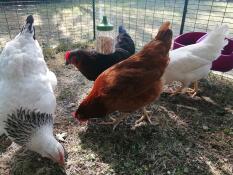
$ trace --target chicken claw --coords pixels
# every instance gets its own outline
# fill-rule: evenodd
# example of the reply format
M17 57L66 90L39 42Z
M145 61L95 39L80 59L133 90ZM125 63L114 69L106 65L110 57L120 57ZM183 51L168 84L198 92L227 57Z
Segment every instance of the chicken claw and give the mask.
M100 124L105 125L113 125L113 130L115 130L115 129L123 119L127 117L127 116L128 115L124 114L121 116L116 118L116 119L112 117L110 117L112 121L105 122L101 122Z
M181 93L181 92L183 88L184 87L179 87L178 89L173 92L172 92L170 96L174 96L180 93Z
M144 115L139 119L135 122L135 126L136 125L142 122L142 121L146 121L150 123L151 125L152 123L150 117L148 113L150 112L148 111L144 108L143 109L143 113Z
M177 88L174 92L172 92L170 96L174 96L180 93L182 93L182 91L184 88L184 86L182 82L182 86Z
M189 88L185 91L190 95L191 95L192 99L195 95L196 96L198 89L198 81L195 81L194 84L194 89Z
M183 83L181 87L177 88L178 89L174 92L171 92L173 93L169 96L174 96L178 94L179 93L183 94L184 93L188 93L192 98L197 94L198 88L198 83L196 80L194 83L194 89L190 88L184 88Z

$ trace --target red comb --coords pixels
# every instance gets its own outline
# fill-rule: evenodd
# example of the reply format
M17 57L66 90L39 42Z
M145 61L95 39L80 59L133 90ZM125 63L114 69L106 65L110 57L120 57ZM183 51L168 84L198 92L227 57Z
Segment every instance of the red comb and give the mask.
M65 53L65 57L66 61L68 61L70 56L70 51L68 51Z

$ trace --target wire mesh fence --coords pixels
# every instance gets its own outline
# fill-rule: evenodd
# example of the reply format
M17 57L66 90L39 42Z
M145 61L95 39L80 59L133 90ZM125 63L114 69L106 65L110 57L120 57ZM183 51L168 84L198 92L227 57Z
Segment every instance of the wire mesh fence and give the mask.
M115 26L124 25L133 38L136 44L137 48L140 48L146 43L153 37L154 37L160 24L165 20L170 20L172 23L172 27L176 36L179 32L182 17L183 1L178 1L170 0L166 1L144 0L145 1L139 0L132 0L126 1L120 0L96 0L96 20L99 21L103 14L107 15L110 19L110 20Z
M230 34L232 38L233 36L233 23L232 19L233 15L233 1L231 0L214 0L210 1L206 0L190 0L188 5L186 18L185 25L185 32L188 31L207 31L214 28L216 24L220 23L221 24L228 24L230 28Z
M181 25L185 0L131 0L127 1L121 0L68 0L63 1L55 0L41 0L37 1L33 0L27 1L13 1L8 0L0 2L0 45L1 47L18 33L27 15L32 13L35 17L35 24L38 40L42 43L49 46L55 45L61 42L76 42L82 40L88 40L93 38L93 10L94 10L96 23L100 22L102 16L107 15L112 23L116 26L116 31L118 25L125 25L125 26L134 39L138 48L142 47L147 42L154 36L159 25L165 20L169 20L172 22L172 26L175 36L179 34ZM216 0L188 0L187 13L184 25L184 32L193 31L207 31L213 28L217 23L224 23L228 24L231 30L231 35L232 37L233 23L232 19L233 13L233 2ZM93 7L93 3L95 3L95 10Z
M33 14L35 18L35 25L38 39L43 45L48 46L56 45L61 42L71 43L83 40L89 40L94 37L93 20L97 23L100 22L102 16L107 15L111 22L116 26L115 31L118 25L124 25L135 41L137 48L140 48L155 35L158 27L163 21L168 20L172 21L172 26L175 37L180 33L182 18L184 14L184 5L186 0L130 0L126 1L122 0L46 0L27 0L18 1L4 0L0 2L0 47L4 46L6 42L13 38L19 31L25 19L28 14ZM193 31L210 31L218 23L225 23L229 25L232 38L233 24L232 18L233 14L233 2L228 0L188 0L187 12L184 25L184 32ZM93 11L96 19L93 18ZM95 2L95 8L92 7Z
M93 38L93 32L92 1L83 0L69 1L55 1L49 0L51 1L0 1L0 46L3 47L5 43L16 36L19 32L28 14L33 14L35 20L36 36L39 42L45 46L52 47L62 42L70 43L75 42L82 40L87 40Z
M230 29L230 36L233 37L233 23L232 19L233 13L233 0L130 0L126 1L122 0L41 0L24 0L20 1L2 0L0 3L0 49L4 46L6 42L15 37L24 23L25 19L28 14L33 14L35 18L36 35L40 43L46 47L52 47L57 45L62 42L71 43L93 39L95 30L93 26L93 22L99 23L103 15L107 15L111 23L114 23L116 33L117 31L117 26L124 25L133 38L138 50L155 35L159 26L163 21L168 20L172 22L172 28L176 37L179 34L182 27L182 18L185 14L184 7L185 2L187 2L187 13L184 19L184 32L195 31L208 31L214 27L218 23L225 23L229 25Z

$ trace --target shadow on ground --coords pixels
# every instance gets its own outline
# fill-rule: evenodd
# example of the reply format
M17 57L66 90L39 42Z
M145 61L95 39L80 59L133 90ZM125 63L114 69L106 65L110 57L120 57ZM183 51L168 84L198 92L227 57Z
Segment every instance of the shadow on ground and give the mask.
M213 174L217 173L224 174L232 174L233 158L231 154L233 143L233 131L232 133L233 115L233 86L218 78L218 81L208 80L202 80L200 84L200 92L198 96L193 99L185 95L179 95L175 97L171 97L163 93L159 102L160 106L157 112L153 111L152 114L155 125L143 125L133 130L130 124L125 124L136 120L136 113L132 114L129 119L118 127L114 132L111 127L90 124L85 132L80 132L79 135L83 149L90 149L98 154L103 162L109 164L116 174L189 174L193 175L200 174ZM147 109L155 109L155 103Z

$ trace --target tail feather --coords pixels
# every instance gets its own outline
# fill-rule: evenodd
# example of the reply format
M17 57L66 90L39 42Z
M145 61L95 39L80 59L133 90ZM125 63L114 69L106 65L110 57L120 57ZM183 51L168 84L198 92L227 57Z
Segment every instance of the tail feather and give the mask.
M229 29L228 25L224 24L225 25L216 25L215 29L211 32L213 33L217 33L215 32L220 33L227 35L229 34Z
M171 22L167 21L165 22L161 25L157 34L155 38L157 40L165 41L166 42L171 40L172 38L172 30L170 28L170 23Z
M122 25L120 26L119 26L118 30L119 34L122 33L127 33L124 27Z
M207 36L199 43L202 43L209 46L209 52L211 56L211 57L208 59L213 61L215 59L220 56L221 52L226 45L228 44L228 40L226 38L229 32L228 29L229 29L227 25L223 25L221 26L216 26L214 30L207 34Z
M219 25L217 25L214 30L209 33L206 37L206 38L203 39L203 42L207 42L216 43L216 44L220 42L223 43L227 43L224 40L227 36L229 33L229 29L227 25L217 26Z

